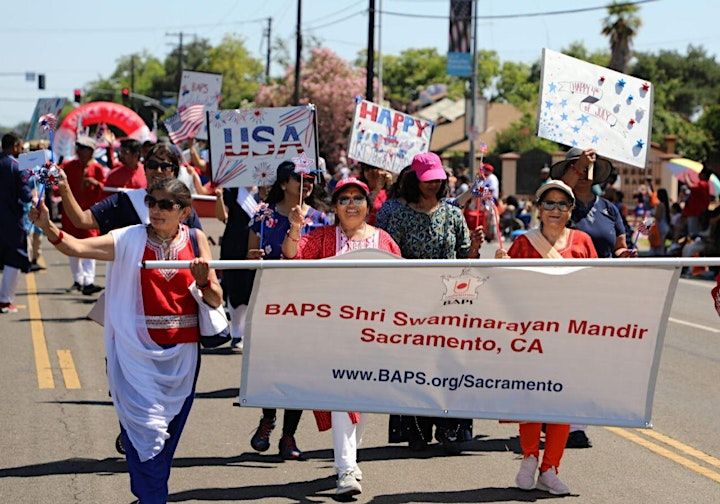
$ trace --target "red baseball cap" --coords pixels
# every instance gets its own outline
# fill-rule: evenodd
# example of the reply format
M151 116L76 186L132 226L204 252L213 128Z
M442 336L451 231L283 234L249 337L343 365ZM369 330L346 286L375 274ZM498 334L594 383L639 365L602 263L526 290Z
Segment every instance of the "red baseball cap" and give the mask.
M367 196L370 192L368 187L365 183L354 177L349 177L338 181L333 192L333 195L337 194L345 188L349 186L356 186Z
M492 164L488 163L483 163L482 168L486 171L492 173L494 172L494 167Z
M447 180L447 175L440 159L437 154L430 152L426 152L415 155L412 162L412 168L420 182L426 182L436 180Z

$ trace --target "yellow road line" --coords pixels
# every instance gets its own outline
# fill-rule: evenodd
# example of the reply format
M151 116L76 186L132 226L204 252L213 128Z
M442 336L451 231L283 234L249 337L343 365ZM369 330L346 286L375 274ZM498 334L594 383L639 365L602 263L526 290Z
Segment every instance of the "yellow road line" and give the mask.
M614 427L604 427L609 431L614 433L619 436L646 448L651 451L683 466L720 484L720 473L717 473L694 462L667 449L641 437L625 429Z
M70 350L57 350L57 353L66 389L80 389L81 387L79 379Z
M35 360L39 389L51 389L55 388L54 380L46 341L44 332L37 291L34 273L29 273L25 275L27 289L28 305L28 309Z
M720 468L720 460L707 454L656 431L649 429L638 431L645 435L656 439L677 449L710 465Z

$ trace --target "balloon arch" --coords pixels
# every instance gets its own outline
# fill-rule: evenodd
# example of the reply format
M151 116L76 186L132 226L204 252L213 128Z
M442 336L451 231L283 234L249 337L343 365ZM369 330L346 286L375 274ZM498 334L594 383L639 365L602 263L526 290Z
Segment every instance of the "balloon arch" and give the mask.
M126 136L133 138L142 142L150 138L150 130L141 117L128 107L112 102L97 101L83 104L76 108L65 117L55 135L55 142L54 149L57 156L70 157L74 152L74 145L77 131L88 126L105 123L114 126L123 131Z

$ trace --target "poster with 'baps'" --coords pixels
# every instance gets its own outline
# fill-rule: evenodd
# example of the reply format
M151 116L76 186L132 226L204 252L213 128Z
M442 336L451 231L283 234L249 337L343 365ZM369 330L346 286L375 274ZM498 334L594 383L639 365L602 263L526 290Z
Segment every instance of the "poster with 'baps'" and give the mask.
M638 167L645 168L650 142L653 106L653 89L650 82L583 61L544 48L538 123L538 136L572 147L587 149L593 148L602 156Z

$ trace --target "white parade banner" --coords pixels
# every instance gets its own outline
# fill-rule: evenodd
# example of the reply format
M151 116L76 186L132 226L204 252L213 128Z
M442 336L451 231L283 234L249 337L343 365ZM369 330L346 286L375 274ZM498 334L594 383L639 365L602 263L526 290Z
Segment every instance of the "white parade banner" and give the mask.
M218 110L221 99L222 81L223 77L222 74L185 70L182 71L180 89L178 95L178 110L182 110L190 106L198 104L204 105L204 111L214 111ZM207 123L204 123L199 129L195 138L202 140L207 140Z
M649 82L596 65L547 49L543 49L538 125L538 136L572 147L579 147L584 149L595 148L599 155L645 169L651 136L653 107L653 88Z
M301 157L303 162L312 164L308 169L313 170L317 168L317 154L315 108L313 104L303 106L247 109L225 110L208 113L209 123L210 159L214 184L229 187L271 185L275 179L277 166L283 161Z
M667 320L679 274L679 268L607 267L500 267L470 268L454 267L354 268L350 266L337 268L270 269L258 271L249 310L239 399L242 406L352 411L641 427L650 426L654 390ZM360 251L344 255L342 259L388 258L377 251ZM653 289L644 289L642 303L637 300L637 287L651 285Z
M359 100L356 107L347 155L352 159L393 172L397 173L410 164L415 155L429 150L433 126L432 122L397 111L366 100Z

